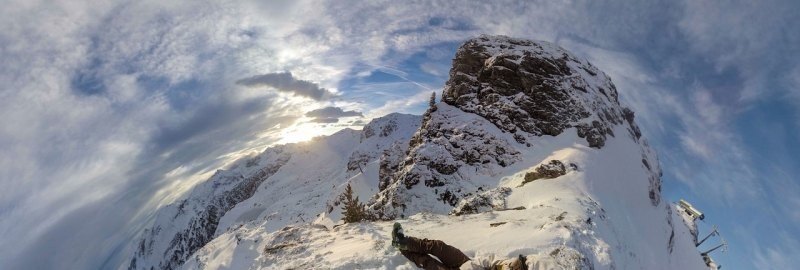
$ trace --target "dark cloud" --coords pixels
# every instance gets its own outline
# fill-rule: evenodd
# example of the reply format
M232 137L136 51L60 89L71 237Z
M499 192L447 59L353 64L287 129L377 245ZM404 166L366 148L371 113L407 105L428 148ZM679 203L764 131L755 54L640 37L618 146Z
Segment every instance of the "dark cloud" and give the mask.
M297 79L289 72L284 73L272 73L254 76L236 81L236 84L251 87L269 86L274 88L281 92L289 92L299 96L309 97L315 100L322 100L332 96L334 94L324 88L320 88L318 84L308 81Z
M306 113L305 116L309 117L324 118L331 118L352 117L363 117L363 113L354 110L346 111L338 107L326 107L319 109L313 110Z
M334 107L330 106L332 107L327 107L310 111L305 114L305 116L315 118L310 122L323 123L339 123L339 118L348 117L363 117L363 113L354 110L346 111L338 107Z
M337 118L316 118L312 120L311 121L311 122L320 123L338 123L339 119Z

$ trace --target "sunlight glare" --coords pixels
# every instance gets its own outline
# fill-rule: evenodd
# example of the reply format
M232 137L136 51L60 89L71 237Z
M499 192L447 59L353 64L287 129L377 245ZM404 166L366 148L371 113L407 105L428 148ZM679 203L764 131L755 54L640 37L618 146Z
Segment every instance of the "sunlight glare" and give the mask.
M334 126L308 122L301 122L286 128L281 131L280 140L277 144L295 143L308 141L316 137L331 134L343 128L340 126Z

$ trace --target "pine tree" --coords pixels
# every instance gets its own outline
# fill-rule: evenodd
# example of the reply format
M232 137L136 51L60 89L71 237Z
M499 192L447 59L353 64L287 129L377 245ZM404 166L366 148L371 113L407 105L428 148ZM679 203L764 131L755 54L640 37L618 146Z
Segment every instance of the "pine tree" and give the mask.
M430 98L429 105L430 108L435 108L436 104L436 92L434 91L431 96Z
M342 206L342 212L343 216L342 219L345 223L349 223L362 221L367 220L372 220L366 211L366 207L363 203L359 202L358 197L354 195L351 185L349 183L346 187L344 192L339 196L339 200Z

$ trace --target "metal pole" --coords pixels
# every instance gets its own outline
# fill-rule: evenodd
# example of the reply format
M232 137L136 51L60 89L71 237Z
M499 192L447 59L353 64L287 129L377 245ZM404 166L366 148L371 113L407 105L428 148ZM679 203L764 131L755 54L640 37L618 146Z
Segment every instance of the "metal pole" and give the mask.
M701 253L701 255L708 255L708 253L712 252L717 249L719 248L727 245L727 244L723 239L723 242L717 246L705 252Z
M707 236L697 243L696 242L696 247L700 245L710 237L716 234L718 234L717 230L717 226L715 225L714 224L712 232Z

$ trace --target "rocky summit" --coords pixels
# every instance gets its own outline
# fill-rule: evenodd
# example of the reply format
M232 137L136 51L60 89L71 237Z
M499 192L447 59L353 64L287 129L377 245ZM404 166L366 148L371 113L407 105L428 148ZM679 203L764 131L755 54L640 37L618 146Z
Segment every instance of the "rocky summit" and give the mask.
M496 172L519 161L521 157L520 152L529 151L535 139L541 136L557 136L568 130L584 140L591 148L603 148L608 137L625 136L639 143L641 135L631 110L620 105L616 88L607 75L588 62L551 43L498 36L485 35L467 41L457 50L442 97L443 103L430 108L423 119L422 126L412 139L409 154L397 163L396 171L382 171L382 178L393 178L395 182L376 196L373 208L379 216L393 218L420 211L447 213L463 198L476 194L491 186L483 183L470 173L491 178L497 176ZM650 170L648 195L655 206L660 202L660 168L648 166L657 162L649 147L643 146L643 162ZM622 126L625 134L614 134L614 126ZM502 138L510 135L512 140Z
M521 143L528 134L537 136L544 135L557 136L567 128L574 127L581 138L585 138L591 147L602 148L607 136L615 136L609 126L623 124L623 120L627 121L630 130L638 139L641 133L633 121L633 111L620 106L616 88L609 78L590 63L574 56L556 45L547 42L518 39L501 36L482 36L468 41L458 49L443 94L443 101L464 111L477 114L487 119L503 130L514 134L525 133L515 136Z

